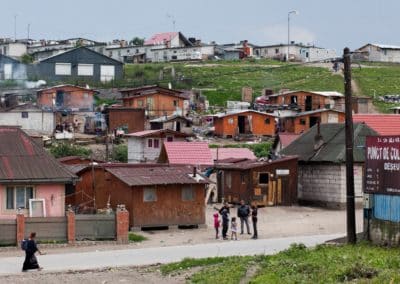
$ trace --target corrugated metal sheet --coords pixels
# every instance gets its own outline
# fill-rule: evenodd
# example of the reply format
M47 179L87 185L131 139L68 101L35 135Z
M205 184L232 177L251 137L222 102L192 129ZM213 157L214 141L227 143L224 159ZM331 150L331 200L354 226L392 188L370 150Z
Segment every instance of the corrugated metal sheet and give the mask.
M17 127L10 127L2 126L0 129L0 181L7 182L53 182L55 181L65 183L72 182L76 176L69 172L57 161L41 147L36 144L27 134Z
M396 195L385 195L375 194L374 197L374 216L376 219L389 221L396 222L400 222L400 196Z

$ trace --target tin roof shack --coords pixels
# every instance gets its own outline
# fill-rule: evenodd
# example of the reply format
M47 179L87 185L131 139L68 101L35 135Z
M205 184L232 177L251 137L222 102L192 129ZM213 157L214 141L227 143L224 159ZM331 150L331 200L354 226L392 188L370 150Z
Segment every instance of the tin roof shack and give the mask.
M307 91L282 91L278 93L267 96L271 105L294 105L300 108L301 111L311 111L321 109L334 109L344 111L344 95L338 92L332 91L321 92Z
M207 142L165 142L160 153L158 161L160 163L167 163L171 165L190 165L202 168L203 169L214 165L212 154Z
M70 109L76 111L93 111L94 107L94 96L97 92L94 90L82 87L71 85L65 84L67 85L60 85L43 89L37 91L37 102L38 106L51 109L57 110Z
M158 118L153 119L149 121L150 125L150 129L154 130L159 129L168 129L189 134L193 134L193 130L192 127L193 123L192 120L180 115L173 115L171 116L162 116Z
M43 109L54 111L55 115L55 125L68 125L76 132L85 133L85 125L87 121L87 117L94 117L94 96L97 92L94 90L72 85L65 84L67 85L60 85L43 89L37 91L37 105Z
M54 113L50 110L46 110L39 107L30 103L19 105L12 107L1 109L0 107L0 125L17 126L21 127L24 130L31 130L43 132L47 134L51 134L55 127L55 117Z
M27 78L26 69L26 65L15 59L5 55L1 54L0 55L0 81L7 80L26 80Z
M219 173L217 176L218 196L229 202L239 203L242 199L247 202L251 202L263 206L282 205L289 206L297 203L297 157L286 157L277 160L265 162L260 162L246 159L238 160L232 159L219 162L215 167Z
M105 109L105 113L108 126L111 131L113 131L117 129L121 129L125 131L125 133L130 133L142 131L145 129L145 110L141 108L121 107L110 107Z
M156 161L159 157L161 150L163 146L166 141L185 141L190 135L184 133L178 132L171 130L167 130L161 129L159 130L147 130L128 134L125 136L128 141L128 163L137 163L151 161Z
M226 138L231 138L243 135L268 136L272 136L275 134L276 128L275 116L265 113L252 110L243 110L241 111L236 111L229 113L221 113L214 116L215 135L220 136Z
M15 219L19 207L26 216L41 217L54 217L65 216L65 184L73 184L77 177L65 169L61 164L30 138L27 134L17 127L0 126L0 219ZM32 206L33 202L35 205L34 209Z
M45 59L34 65L33 72L36 74L30 74L47 81L54 82L64 82L79 81L87 83L92 82L103 82L103 83L116 80L121 80L123 76L123 63L92 50L86 47L78 47Z
M313 204L338 209L343 208L346 203L345 136L345 124L332 123L314 126L280 152L284 155L297 155L299 160L299 172L298 176L299 190L299 202L305 204ZM354 170L355 196L362 196L362 188L364 172L365 150L365 142L366 136L373 136L377 134L374 130L364 124L354 124ZM355 201L359 205L363 201L359 199Z
M136 88L122 89L120 91L122 95L123 106L127 107L138 108L142 108L146 109L147 113L146 114L150 117L157 117L176 114L185 115L186 111L184 102L190 98L181 91L170 89L165 88L154 85L152 86L145 86Z
M328 109L321 109L312 111L302 112L292 115L281 116L279 119L279 127L280 131L297 134L300 134L306 131L315 125L319 122L323 124L326 123L343 123L345 120L345 113L341 111Z
M78 173L81 179L76 185L76 192L84 193L75 195L75 206L82 205L94 206L94 199L96 208L105 208L109 202L112 208L124 203L130 214L130 226L139 228L184 225L198 225L205 224L205 205L204 201L205 191L208 180L199 174L193 175L193 168L186 166L174 166L143 164L132 165L126 164L104 164L95 166L92 170L90 166Z

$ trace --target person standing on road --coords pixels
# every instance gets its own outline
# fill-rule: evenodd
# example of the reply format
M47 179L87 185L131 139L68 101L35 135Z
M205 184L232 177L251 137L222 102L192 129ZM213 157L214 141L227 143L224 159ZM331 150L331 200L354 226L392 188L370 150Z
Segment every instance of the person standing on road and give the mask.
M35 240L36 234L37 233L33 232L30 235L29 239L26 241L25 258L23 265L22 271L25 272L28 270L35 269L42 270L42 267L39 266L35 253L38 252L42 255L43 254L38 248Z
M256 205L253 204L252 207L251 215L252 219L253 229L253 235L252 239L256 239L258 238L257 225L258 218L257 217L258 212L256 211L258 210Z
M245 204L244 200L241 200L240 203L240 207L238 208L237 215L240 219L241 227L241 233L239 234L243 234L244 232L244 224L246 224L247 232L247 234L251 234L250 232L249 223L248 219L250 214L250 207L246 204Z
M214 213L213 218L214 216L214 226L216 234L216 239L220 238L219 237L219 232L220 222L218 213Z
M222 236L224 240L227 240L227 234L229 223L229 213L228 208L226 208L225 206L221 208L220 213L222 217Z

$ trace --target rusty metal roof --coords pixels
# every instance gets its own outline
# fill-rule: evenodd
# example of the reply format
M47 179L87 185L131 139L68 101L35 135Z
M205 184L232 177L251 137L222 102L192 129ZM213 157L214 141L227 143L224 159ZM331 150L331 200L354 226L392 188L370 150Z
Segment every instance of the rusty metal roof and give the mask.
M19 127L4 126L0 126L0 182L5 183L72 183L77 177L66 169L42 147L37 144L24 132Z
M273 164L278 164L284 162L290 161L292 160L297 161L297 156L288 156L286 157L285 157L270 161L264 161L244 160L240 160L237 162L232 161L228 160L222 161L220 163L216 163L215 167L218 169L223 169L242 170L246 170L260 167Z
M161 185L184 184L209 184L208 179L197 173L195 178L193 175L193 167L187 166L164 166L134 167L126 166L108 167L104 165L106 171L109 172L116 177L129 186L146 186Z

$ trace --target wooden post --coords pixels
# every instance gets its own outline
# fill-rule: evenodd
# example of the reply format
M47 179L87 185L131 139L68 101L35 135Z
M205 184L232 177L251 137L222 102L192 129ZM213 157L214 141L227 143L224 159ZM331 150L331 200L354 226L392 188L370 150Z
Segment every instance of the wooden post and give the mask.
M68 210L67 213L67 238L68 244L73 244L75 243L76 235L76 229L75 214L72 210Z

